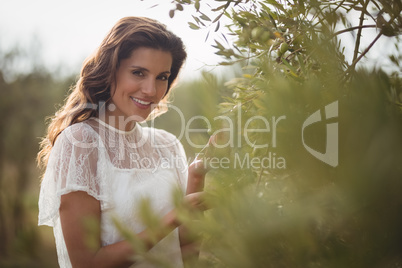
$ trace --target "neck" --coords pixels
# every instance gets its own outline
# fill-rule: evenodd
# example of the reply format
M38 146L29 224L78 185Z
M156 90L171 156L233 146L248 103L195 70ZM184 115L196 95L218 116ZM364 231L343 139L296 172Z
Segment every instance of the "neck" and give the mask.
M122 116L107 115L105 116L100 116L99 119L103 121L107 124L119 130L128 132L129 131L130 131L135 127L136 121L133 120L129 118Z

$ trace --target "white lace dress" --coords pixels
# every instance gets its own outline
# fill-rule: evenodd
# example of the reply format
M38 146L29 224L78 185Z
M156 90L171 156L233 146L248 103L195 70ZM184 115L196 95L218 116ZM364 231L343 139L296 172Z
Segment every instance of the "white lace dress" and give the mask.
M121 224L136 233L141 232L144 228L138 215L138 205L142 198L148 198L151 202L152 209L162 217L173 208L172 191L178 187L183 190L186 186L187 174L187 164L184 150L177 138L166 131L153 128L141 127L138 123L132 131L127 132L116 129L96 118L92 118L87 121L75 124L67 128L59 135L51 152L46 171L41 186L39 201L39 225L47 225L53 227L59 263L60 267L71 267L61 227L59 214L60 196L75 191L84 191L101 202L101 240L102 246L110 245L124 239L113 223L112 218L117 218ZM183 267L178 237L177 228L151 249L150 253L156 255L159 259L166 260L173 267ZM144 261L135 265L135 267L155 267Z

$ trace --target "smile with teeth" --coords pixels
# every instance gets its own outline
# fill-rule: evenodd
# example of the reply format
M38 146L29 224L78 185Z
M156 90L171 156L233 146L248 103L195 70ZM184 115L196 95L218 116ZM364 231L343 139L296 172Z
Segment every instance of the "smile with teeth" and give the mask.
M132 100L142 105L149 105L153 102L148 102L137 99L133 97L130 97Z

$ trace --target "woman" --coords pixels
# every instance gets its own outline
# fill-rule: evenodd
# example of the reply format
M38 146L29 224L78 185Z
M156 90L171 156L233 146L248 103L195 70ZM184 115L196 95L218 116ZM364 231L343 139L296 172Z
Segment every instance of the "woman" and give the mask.
M116 226L115 222L136 234L156 257L169 263L174 267L182 266L180 246L185 246L177 228L180 224L171 201L171 193L177 186L187 193L184 200L198 210L201 203L201 191L203 187L205 170L193 164L187 170L185 153L179 141L170 133L157 129L141 127L138 123L158 112L178 74L186 56L182 41L158 22L147 18L129 17L120 20L111 30L95 53L85 61L78 81L65 104L53 118L38 157L46 169L41 186L39 205L39 225L53 226L60 267L127 267L133 264L139 267L149 267L149 263L140 260L129 242L125 240ZM172 232L160 232L157 238L151 236L138 215L138 206L143 197L148 199L154 212L161 216L163 229ZM89 247L88 238L92 232L92 243ZM94 223L88 229L88 222Z

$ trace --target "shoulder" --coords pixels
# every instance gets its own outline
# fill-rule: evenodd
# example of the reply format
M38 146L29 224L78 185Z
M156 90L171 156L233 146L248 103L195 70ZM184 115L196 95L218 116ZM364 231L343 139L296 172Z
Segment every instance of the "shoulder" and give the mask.
M87 121L83 121L83 122L73 124L64 129L60 134L60 135L56 141L58 140L69 143L69 144L74 145L86 145L86 146L90 145L94 145L98 142L99 138L99 136L97 132L93 129Z
M98 151L99 145L99 140L98 135L94 129L90 126L85 122L76 123L67 127L60 133L55 142L50 154L48 166L65 164L75 160L78 157L87 156L91 155L91 157L96 156Z

